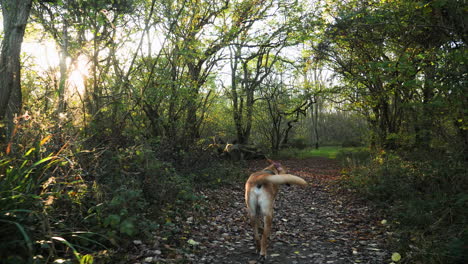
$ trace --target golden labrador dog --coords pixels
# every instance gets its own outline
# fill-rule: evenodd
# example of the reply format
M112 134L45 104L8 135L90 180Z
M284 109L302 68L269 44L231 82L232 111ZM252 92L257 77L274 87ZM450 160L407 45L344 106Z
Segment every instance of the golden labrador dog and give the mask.
M271 164L263 170L251 174L245 185L245 196L246 204L251 224L254 230L254 239L256 248L260 253L259 260L265 260L266 257L267 241L271 231L271 227L274 207L274 201L279 189L279 185L286 184L307 185L307 182L301 178L287 173L285 168L280 163L268 160ZM260 218L263 218L264 222L263 233L260 238L259 231Z

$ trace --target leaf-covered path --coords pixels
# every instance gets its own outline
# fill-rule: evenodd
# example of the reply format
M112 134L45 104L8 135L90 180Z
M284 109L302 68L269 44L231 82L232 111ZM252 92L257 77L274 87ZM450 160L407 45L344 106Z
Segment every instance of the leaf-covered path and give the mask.
M332 263L389 263L390 253L384 248L385 228L379 223L382 219L375 215L371 208L356 200L329 190L330 183L339 176L339 167L334 160L322 158L313 158L304 160L285 160L280 162L287 167L290 173L303 177L311 184L307 187L289 186L282 186L276 201L273 225L266 263L315 263L319 264ZM174 257L185 258L183 262L196 263L257 263L251 228L248 223L245 207L243 185L233 187L203 191L209 202L209 209L201 216L196 216L183 219L186 239L189 251L174 253ZM265 161L255 161L248 164L251 172L260 170L267 165ZM166 258L156 257L152 262L171 262Z

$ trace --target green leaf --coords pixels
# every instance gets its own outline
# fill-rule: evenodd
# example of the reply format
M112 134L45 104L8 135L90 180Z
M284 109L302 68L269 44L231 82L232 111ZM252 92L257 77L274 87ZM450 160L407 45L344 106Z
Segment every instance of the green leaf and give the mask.
M121 223L120 228L120 232L123 233L128 234L126 235L133 236L131 235L135 234L136 230L135 226L133 222L129 220L125 220Z
M63 243L64 244L72 250L76 258L79 262L81 261L80 254L75 248L72 244L65 239L61 237L51 237L51 239L56 240Z
M391 259L393 260L391 261L397 262L401 260L401 255L399 253L395 252L394 254L393 252Z
M83 256L80 261L80 264L92 264L94 263L94 259L92 255L86 254L88 255Z
M186 242L193 246L196 246L200 244L200 242L198 242L192 239L190 239Z
M53 159L57 157L55 156L49 156L49 157L42 159L33 164L31 167L34 167L39 165L43 163Z
M120 222L120 216L113 214L111 214L105 219L104 224L106 226L117 227Z

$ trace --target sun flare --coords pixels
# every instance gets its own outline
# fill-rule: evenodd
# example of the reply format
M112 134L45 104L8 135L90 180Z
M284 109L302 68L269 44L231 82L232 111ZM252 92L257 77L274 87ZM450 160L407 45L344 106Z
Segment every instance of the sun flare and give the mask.
M70 93L73 95L76 91L80 96L84 94L85 90L86 80L89 74L88 69L89 71L88 59L84 56L80 56L76 60L71 67L71 71L68 78L69 87Z

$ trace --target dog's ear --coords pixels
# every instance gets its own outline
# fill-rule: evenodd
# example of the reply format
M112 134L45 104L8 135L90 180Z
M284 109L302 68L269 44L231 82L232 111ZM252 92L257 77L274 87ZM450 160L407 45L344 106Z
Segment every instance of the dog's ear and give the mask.
M281 170L282 169L282 165L278 162L272 161L270 159L271 164L275 166L274 167L278 170Z
M273 164L277 170L281 170L282 169L282 165L280 163L276 162L273 163Z
M280 163L267 158L267 161L272 164L275 168L275 169L279 171L283 169L281 164Z

